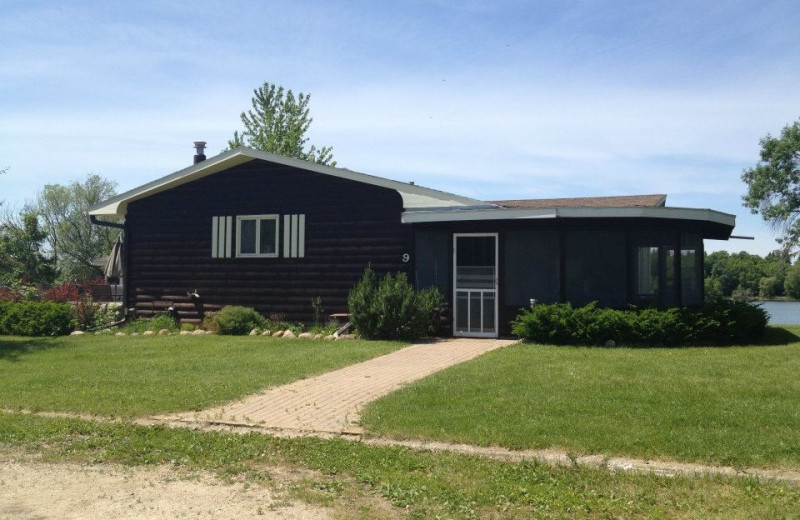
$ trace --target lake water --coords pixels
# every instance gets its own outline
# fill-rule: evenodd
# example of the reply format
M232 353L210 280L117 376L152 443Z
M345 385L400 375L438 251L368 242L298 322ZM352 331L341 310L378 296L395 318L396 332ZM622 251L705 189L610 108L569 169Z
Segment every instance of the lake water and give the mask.
M769 324L800 325L800 301L767 301L765 302L753 302L760 304L770 315Z

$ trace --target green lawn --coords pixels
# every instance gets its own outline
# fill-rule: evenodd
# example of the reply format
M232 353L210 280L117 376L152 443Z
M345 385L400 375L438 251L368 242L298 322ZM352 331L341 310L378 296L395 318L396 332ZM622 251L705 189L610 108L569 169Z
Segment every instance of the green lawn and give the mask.
M800 468L800 337L800 328L770 329L770 345L720 348L636 349L575 348L522 344L499 350L437 374L379 400L368 407L361 419L371 435L432 439L515 448L560 448L576 454L599 453L742 466Z
M206 336L183 336L121 337L93 336L42 338L0 337L0 408L79 412L120 416L132 416L188 410L198 410L255 392L262 388L289 382L378 356L404 346L398 342L284 340L258 337Z
M67 460L96 463L118 463L131 465L162 464L191 469L209 469L259 485L270 481L269 473L277 466L314 470L295 490L296 496L319 503L341 503L344 518L386 517L361 510L347 510L353 505L349 497L378 496L394 504L399 517L472 519L481 518L615 519L663 518L743 519L756 518L796 518L800 509L800 489L795 486L745 479L662 477L653 475L614 473L599 469L575 467L554 468L533 462L514 464L455 454L414 452L403 448L367 446L356 442L307 438L282 439L259 434L205 433L184 429L96 423L73 419L52 419L27 415L0 413L0 450L27 450L47 461Z

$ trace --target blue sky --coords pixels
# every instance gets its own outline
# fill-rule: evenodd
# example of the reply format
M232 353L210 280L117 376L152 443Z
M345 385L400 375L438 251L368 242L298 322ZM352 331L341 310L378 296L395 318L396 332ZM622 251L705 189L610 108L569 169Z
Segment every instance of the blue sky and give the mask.
M339 166L485 199L667 193L669 206L710 207L737 215L736 234L757 236L755 241L707 242L707 249L746 250L763 254L776 247L769 227L741 206L741 170L757 162L760 138L800 118L800 13L796 2L551 2L417 1L395 2L248 2L195 0L191 2L10 2L0 0L0 167L11 166L0 180L0 199L18 208L46 183L65 183L95 172L114 180L123 191L190 164L195 140L208 140L210 155L220 151L239 124L239 113L248 107L252 89L267 81L312 94L312 143L332 146Z

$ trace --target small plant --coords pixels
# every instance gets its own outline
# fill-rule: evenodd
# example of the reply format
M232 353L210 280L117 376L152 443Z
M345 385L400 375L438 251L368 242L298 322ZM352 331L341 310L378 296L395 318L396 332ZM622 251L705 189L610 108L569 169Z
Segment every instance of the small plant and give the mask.
M82 330L87 330L99 325L103 325L97 323L97 319L100 309L100 305L94 302L90 295L88 293L84 293L74 302L74 308L75 316L78 328Z
M395 275L388 274L379 280L372 268L367 266L361 280L350 291L348 298L348 305L352 321L359 333L364 337L370 339L401 339L412 340L434 332L438 318L437 311L444 300L436 287L416 292L403 272Z
M322 298L318 296L311 299L311 304L312 308L314 317L314 325L317 326L321 325L323 314L324 316L324 310L322 306Z
M237 306L226 306L219 311L213 318L220 334L233 335L245 335L254 329L263 329L266 324L266 319L253 308Z
M150 318L140 318L127 323L120 329L124 332L129 333L142 333L146 331L150 331L157 332L163 329L165 329L171 332L177 332L179 329L174 319L171 315L165 313L163 314L158 314Z

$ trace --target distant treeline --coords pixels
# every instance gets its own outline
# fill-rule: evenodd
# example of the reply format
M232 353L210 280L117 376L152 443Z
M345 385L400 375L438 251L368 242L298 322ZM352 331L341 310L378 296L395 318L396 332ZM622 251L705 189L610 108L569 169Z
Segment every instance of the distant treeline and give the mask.
M705 255L705 289L706 299L712 300L718 298L749 299L753 298L770 299L778 297L785 297L800 299L800 260L792 264L788 256L780 251L771 252L765 257L744 252L732 254L722 251Z

